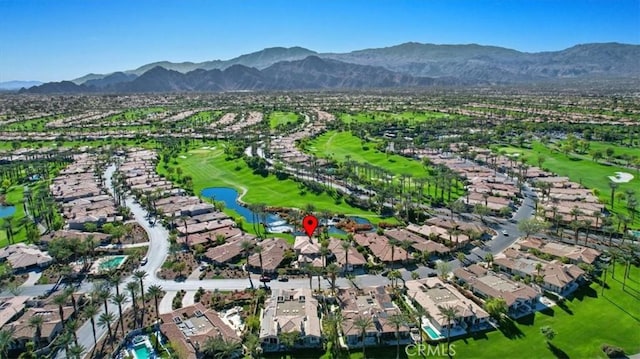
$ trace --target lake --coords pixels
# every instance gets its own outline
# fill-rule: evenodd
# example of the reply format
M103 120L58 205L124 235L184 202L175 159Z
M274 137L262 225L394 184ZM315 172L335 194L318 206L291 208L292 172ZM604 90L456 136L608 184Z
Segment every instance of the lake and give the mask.
M207 198L217 201L221 201L225 203L225 207L233 210L239 214L244 218L245 223L252 224L254 223L254 212L238 203L237 199L239 195L235 189L226 187L209 187L211 188L206 188L201 191L201 196ZM268 214L266 219L268 231L274 233L293 232L293 226L285 223L282 218L275 214ZM329 234L346 234L346 232L339 229L332 225L329 226ZM371 224L367 219L359 217L351 217L356 223L363 224ZM303 235L303 232L298 232L294 235ZM259 222L259 220L256 215L255 219Z

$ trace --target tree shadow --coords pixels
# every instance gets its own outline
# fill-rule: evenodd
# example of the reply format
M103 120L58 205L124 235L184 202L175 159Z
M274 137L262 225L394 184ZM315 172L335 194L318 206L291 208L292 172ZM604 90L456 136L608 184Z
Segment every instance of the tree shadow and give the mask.
M520 338L526 335L518 328L516 324L512 319L508 318L503 318L500 322L499 329L506 338L511 339L515 339Z
M569 359L569 358L568 354L561 349L552 344L553 343L548 342L548 347L551 352L556 358L561 359Z
M611 304L615 306L623 312L638 322L640 322L640 318L639 318L632 314L627 311L627 310L616 303L612 301L612 300L605 296L602 297L611 303Z
M572 297L580 301L583 301L585 297L597 298L598 297L597 292L595 289L589 286L583 286L577 290L573 293Z
M570 315L572 315L574 314L572 310L567 306L566 301L567 300L562 300L557 302L556 301L557 306L565 312Z
M516 320L518 324L525 325L529 326L534 324L535 315L532 313L519 318Z
M555 313L553 309L549 307L546 308L541 310L540 309L539 313L552 317L556 314Z

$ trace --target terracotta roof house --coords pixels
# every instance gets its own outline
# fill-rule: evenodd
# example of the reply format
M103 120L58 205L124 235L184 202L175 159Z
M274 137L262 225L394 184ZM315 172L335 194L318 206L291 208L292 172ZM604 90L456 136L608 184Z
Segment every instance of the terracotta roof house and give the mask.
M544 280L540 285L543 289L565 296L577 288L581 282L585 273L581 268L573 264L564 264L556 260L548 262L534 256L515 251L516 256L513 256L514 252L508 252L512 255L497 255L494 259L494 264L498 266L500 270L510 275L517 275L521 277L529 276L533 278L539 274ZM540 268L539 272L537 268Z
M518 242L521 250L529 250L534 249L552 256L558 258L566 257L574 264L582 263L593 264L601 254L601 252L591 248L580 246L569 245L561 243L546 241L540 238L530 237L530 238L522 240Z
M411 300L414 304L420 306L430 314L429 320L429 324L443 336L449 335L454 336L460 333L466 333L468 329L477 329L488 320L489 314L474 302L463 295L450 284L442 282L439 278L434 277L424 279L407 281L405 284L407 291L406 297ZM444 317L440 315L440 307L450 308L454 308L456 312L456 319L449 325Z
M46 252L41 251L36 245L29 245L22 243L17 243L0 249L0 262L6 262L10 264L12 269L18 272L28 270L32 268L43 268L48 266L53 260L51 256Z
M280 238L270 238L258 243L263 249L261 255L256 253L249 257L248 262L248 266L252 269L260 269L262 263L262 270L266 273L274 273L284 259L286 250L291 250L290 245ZM262 260L261 264L260 256Z
M60 319L58 305L47 305L41 308L28 308L22 316L8 325L13 329L12 337L14 340L12 347L13 349L24 348L26 343L34 339L36 328L29 326L30 317L39 316L43 318L43 323L41 327L40 337L41 341L40 345L45 346L52 342L55 338L63 329L63 325ZM74 308L66 305L63 309L64 318L69 318L74 312Z
M367 262L366 258L359 252L354 248L352 242L346 251L343 247L343 243L347 242L335 238L331 238L329 244L329 249L333 254L335 258L335 263L339 265L342 269L348 271L352 271L356 268L360 268L364 266ZM348 263L348 268L346 267Z
M396 342L395 331L395 326L389 322L390 316L402 313L395 305L383 286L373 287L360 289L352 288L340 288L337 295L338 296L343 318L341 326L346 345L350 348L375 345L382 343L391 344ZM355 326L355 322L358 317L372 317L373 323L372 328L368 328L363 343L360 329ZM399 328L400 342L405 344L411 341L409 327L405 325Z
M318 301L314 298L310 289L306 288L298 289L274 289L271 296L265 302L261 315L261 323L259 336L263 350L266 352L272 352L280 350L279 334L297 331L301 336L294 346L296 348L314 348L321 347L322 341L321 325L318 307Z
M200 303L178 309L170 313L160 315L163 324L160 327L161 332L167 337L177 352L180 359L195 359L199 358L197 354L200 348L203 348L206 341L212 337L219 337L227 341L231 341L240 342L240 339L234 329L225 323L215 311L207 308Z
M0 328L3 328L5 324L9 322L15 318L21 315L25 309L26 303L30 298L29 296L14 296L10 297L0 297Z
M522 283L513 281L508 278L504 275L500 275L489 271L475 264L462 268L456 268L453 273L460 282L468 284L475 295L483 299L496 298L503 298L508 306L508 314L513 317L519 317L535 311L536 306L541 294L533 288Z

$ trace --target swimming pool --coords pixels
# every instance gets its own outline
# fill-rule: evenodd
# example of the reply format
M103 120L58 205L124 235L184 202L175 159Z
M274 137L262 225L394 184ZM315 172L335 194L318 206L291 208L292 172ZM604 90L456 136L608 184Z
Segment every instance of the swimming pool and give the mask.
M151 354L152 354L150 350L146 345L146 343L143 343L139 344L134 347L134 351L136 359L147 359L151 358Z
M104 259L99 265L99 270L110 270L116 268L117 268L123 263L127 256L123 255L122 256L118 256L106 257Z
M423 325L423 330L427 333L430 339L435 340L443 338L443 336L427 325L425 325L424 327Z

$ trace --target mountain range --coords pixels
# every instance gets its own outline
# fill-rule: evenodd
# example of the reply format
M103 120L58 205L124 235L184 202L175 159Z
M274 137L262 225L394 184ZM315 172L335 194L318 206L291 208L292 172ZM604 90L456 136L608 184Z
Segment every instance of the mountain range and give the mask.
M397 88L461 85L519 84L546 82L560 82L570 79L599 80L640 79L640 45L612 43L598 43L578 45L561 51L528 53L500 47L476 45L437 45L412 42L390 47L360 50L347 53L319 53L300 47L273 47L227 60L215 60L198 63L188 62L156 62L133 69L106 74L89 74L75 80L41 84L21 91L31 93L105 93L172 92L194 91L203 92L277 90Z
M6 81L4 82L0 82L0 91L9 91L18 90L22 88L27 88L40 85L43 83L39 81Z

